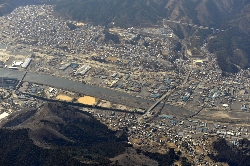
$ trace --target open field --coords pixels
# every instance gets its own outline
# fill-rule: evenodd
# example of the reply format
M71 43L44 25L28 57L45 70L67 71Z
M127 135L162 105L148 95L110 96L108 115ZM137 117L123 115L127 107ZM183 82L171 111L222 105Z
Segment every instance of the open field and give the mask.
M69 102L73 101L73 98L65 95L58 95L56 98L56 99Z
M96 98L89 96L85 96L80 98L79 97L78 102L86 105L95 105L96 103Z

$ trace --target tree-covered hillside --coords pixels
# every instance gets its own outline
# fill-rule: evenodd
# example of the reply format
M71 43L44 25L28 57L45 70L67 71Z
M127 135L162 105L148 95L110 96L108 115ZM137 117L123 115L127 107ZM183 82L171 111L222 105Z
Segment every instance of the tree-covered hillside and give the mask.
M56 11L62 14L65 13L67 17L77 20L89 21L95 24L99 24L106 25L111 22L115 22L117 26L127 27L136 26L140 26L141 24L146 22L155 24L163 18L166 14L163 4L163 6L157 4L152 1L138 0L137 1L131 0L73 0L69 1L67 0L63 0L59 3L56 3L56 8L55 6Z
M89 113L58 103L45 103L40 109L20 111L11 115L4 121L0 122L0 165L27 165L31 166L46 165L60 166L85 165L116 165L110 159L121 154L126 153L125 150L131 148L131 145L127 144L128 140L126 134L126 130L116 131L111 131L108 127L97 120ZM144 156L159 163L161 165L172 165L175 161L179 160L179 157L172 148L167 154L162 155L162 154L139 151L140 157ZM135 157L137 154L133 154Z

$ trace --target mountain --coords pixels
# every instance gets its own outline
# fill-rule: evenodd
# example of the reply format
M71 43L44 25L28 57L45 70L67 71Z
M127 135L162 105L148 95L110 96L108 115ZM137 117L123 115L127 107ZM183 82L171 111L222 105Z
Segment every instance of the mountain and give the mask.
M7 119L0 122L0 157L0 165L61 165L80 165L119 165L123 166L136 165L148 165L152 166L160 164L161 165L170 165L179 160L179 156L175 154L174 149L170 149L167 154L163 154L146 152L134 149L131 145L127 144L126 130L122 131L115 131L109 130L107 126L101 123L90 114L60 103L46 103L37 109L23 110L9 115Z
M249 1L247 0L237 1L239 0L223 0L219 1L215 0L182 0L178 1L174 0L139 0L135 1L129 0L70 0L72 1L64 0L54 0L56 11L64 15L77 20L88 21L92 22L96 24L100 24L114 22L119 26L126 27L134 26L138 26L146 22L152 24L161 23L163 18L167 18L171 20L180 21L187 23L191 23L206 26L210 26L215 28L219 28L223 26L227 26L227 22L234 18L235 18L236 14L240 14L241 17L244 17L246 12L245 10L249 9Z
M226 31L216 34L212 40L209 40L208 47L210 51L216 54L219 65L223 71L235 73L239 71L240 68L245 69L250 68L250 54L249 39L250 29L248 25L250 18L250 0L223 0L219 1L215 0L182 0L178 1L174 0L140 0L136 1L128 0L79 0L75 0L69 1L65 0L61 0L60 3L57 3L55 8L58 13L72 19L81 21L90 22L97 24L107 25L111 22L115 22L115 25L123 27L139 26L162 25L162 19L165 18L171 20L210 28L226 30ZM175 32L179 38L183 39L194 35L199 36L205 40L213 32L206 30L198 30L190 26L173 23L169 23L169 25Z
M227 141L223 138L220 138L213 142L213 151L209 156L211 159L217 162L222 162L226 163L231 166L237 165L238 166L249 166L250 164L250 150L249 145L250 147L250 141L247 139L246 138L239 140L239 146L230 146Z
M5 121L1 122L0 139L1 148L0 153L1 156L7 156L0 159L0 165L5 165L9 162L13 165L21 165L16 163L22 163L26 165L52 165L52 161L56 161L56 165L82 165L86 164L93 165L107 165L112 162L108 159L123 153L128 146L127 142L127 138L125 134L121 133L117 137L117 132L109 130L108 127L96 120L91 114L57 103L47 103L37 110L29 110L23 111L13 114ZM54 158L58 155L58 159Z
M200 36L200 42L199 46L203 44L204 40L208 40L208 47L210 51L216 54L219 65L222 70L226 72L236 73L241 69L245 69L250 68L250 48L249 43L250 29L248 25L250 18L250 0L244 0L178 0L180 1L172 0L109 0L0 0L0 15L1 15L11 12L16 6L31 4L51 4L55 5L55 14L59 15L66 18L85 22L89 22L98 25L104 25L109 26L111 22L116 24L114 25L126 28L134 26L140 27L147 26L162 25L162 20L165 18L174 21L179 21L183 23L194 24L198 26L208 27L211 30L199 30L191 26L169 22L168 24L180 39L189 38L193 36ZM211 28L225 30L214 34ZM212 36L213 34L213 38L207 38Z
M99 24L106 25L114 21L116 25L124 27L139 26L142 24L147 23L151 24L152 23L156 23L162 20L161 18L164 17L164 6L151 1L139 0L135 1L131 0L74 0L71 1L63 0L56 4L56 8L55 6L56 11L60 13L60 14L64 13L64 15L71 19L83 21L87 22L91 22L94 24Z
M33 166L38 165L85 165L80 162L67 154L57 149L43 149L34 145L31 139L29 139L28 132L29 131L24 129L14 130L0 129L0 144L1 148L0 153L1 157L0 159L0 163L2 166L7 165L29 165Z
M216 54L218 63L221 69L226 72L236 73L241 69L246 69L250 67L250 50L249 41L250 29L248 25L250 18L250 1L248 0L241 1L233 0L224 0L220 1L212 0L204 0L200 1L190 0L184 0L174 3L170 3L168 7L171 11L167 17L171 20L176 20L180 21L184 23L189 23L194 24L200 26L224 30L212 35L214 37L208 40L208 47L209 51ZM207 30L193 30L195 29L190 27L182 25L173 24L169 25L174 29L177 35L181 38L192 36L198 36L202 39L207 39L212 33Z
M2 16L11 12L17 7L21 6L30 5L34 5L41 4L41 0L0 0L0 16Z

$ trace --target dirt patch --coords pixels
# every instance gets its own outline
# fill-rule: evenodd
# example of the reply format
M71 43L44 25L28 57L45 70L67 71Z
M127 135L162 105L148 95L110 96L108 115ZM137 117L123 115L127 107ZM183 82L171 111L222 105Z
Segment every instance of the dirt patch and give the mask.
M9 59L10 55L2 51L0 51L0 61L3 61L4 63Z
M78 99L79 104L80 103L88 105L95 105L96 103L96 98L89 96L85 96Z
M15 56L15 61L25 61L26 57L27 56L21 55L15 55L14 58Z
M73 98L65 95L59 95L55 98L58 100L70 102L73 101Z
M119 59L116 57L110 57L112 56L106 58L107 61L111 61L115 62Z
M98 106L106 108L111 108L112 106L112 105L109 101L101 100L99 104L98 105Z
M216 112L210 115L213 117L220 118L233 118L227 114L227 113L219 111L220 112Z

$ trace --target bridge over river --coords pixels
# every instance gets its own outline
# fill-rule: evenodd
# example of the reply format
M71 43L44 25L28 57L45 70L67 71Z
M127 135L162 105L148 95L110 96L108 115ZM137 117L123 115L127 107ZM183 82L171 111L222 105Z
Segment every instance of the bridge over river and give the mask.
M152 106L153 104L154 106L154 101L142 98L139 98L129 94L120 92L114 90L101 87L87 84L84 84L80 82L74 81L64 78L57 77L43 74L39 74L31 72L20 71L16 70L0 69L0 76L3 77L10 77L17 78L17 79L33 83L41 84L68 90L81 93L87 95L96 97L100 99L111 101L111 102L119 104L123 104L133 108L140 108L146 110ZM192 112L175 106L169 105L164 105L163 109L165 109L169 110L169 114L179 116L190 116L194 113ZM161 109L162 107L162 103L156 105L154 109Z

